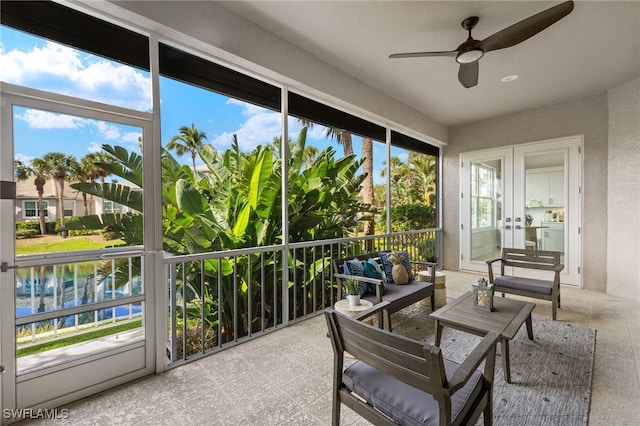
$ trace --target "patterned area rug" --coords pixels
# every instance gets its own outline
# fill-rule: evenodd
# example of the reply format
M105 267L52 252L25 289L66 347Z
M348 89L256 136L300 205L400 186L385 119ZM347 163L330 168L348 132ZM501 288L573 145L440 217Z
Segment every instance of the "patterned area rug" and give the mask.
M596 333L593 329L560 321L554 321L533 315L534 341L529 341L524 325L509 345L511 361L511 385L504 382L500 343L497 350L494 388L494 425L556 425L560 426L587 425L589 409ZM460 363L479 341L479 337L455 330L444 328L441 346L445 357ZM404 321L399 322L394 332L425 340L433 345L434 339L433 321L418 321L415 315L406 314Z

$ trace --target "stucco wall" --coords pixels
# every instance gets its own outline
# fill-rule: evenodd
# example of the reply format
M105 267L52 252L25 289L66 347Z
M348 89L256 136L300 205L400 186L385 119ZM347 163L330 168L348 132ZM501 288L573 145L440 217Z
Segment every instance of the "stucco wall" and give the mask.
M608 182L607 203L609 207L608 213L607 264L607 292L618 296L640 300L640 219L640 77L608 92L609 122L608 171Z
M605 247L607 236L607 160L608 114L607 96L605 93L570 101L450 128L449 143L443 150L443 217L445 233L444 238L444 268L455 270L459 268L460 251L459 246L459 195L460 181L459 154L464 152L539 141L574 135L584 135L584 179L583 183L584 205L582 234L583 250L583 287L602 292L606 291L606 269L607 253Z

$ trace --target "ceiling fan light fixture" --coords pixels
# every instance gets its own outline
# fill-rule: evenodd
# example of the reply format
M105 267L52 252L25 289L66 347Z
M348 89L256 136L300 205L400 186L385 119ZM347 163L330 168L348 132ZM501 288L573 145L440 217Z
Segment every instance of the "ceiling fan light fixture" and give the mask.
M470 50L461 52L456 56L456 61L461 64L466 64L471 63L477 61L484 55L484 51L481 49L472 49Z

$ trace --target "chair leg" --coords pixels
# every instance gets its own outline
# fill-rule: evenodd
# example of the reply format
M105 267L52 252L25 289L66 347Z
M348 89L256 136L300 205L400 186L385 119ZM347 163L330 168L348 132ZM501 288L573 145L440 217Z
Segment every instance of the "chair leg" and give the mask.
M557 317L557 306L558 304L553 301L552 302L552 319L555 321Z
M434 288L434 292L431 296L430 299L431 305L431 309L433 313L435 310L435 290Z
M332 410L332 426L339 426L340 424L341 406L341 402L338 400L334 398Z
M483 411L483 422L484 426L492 426L493 421L492 398L493 398L492 393L494 392L488 392L488 400L486 405Z

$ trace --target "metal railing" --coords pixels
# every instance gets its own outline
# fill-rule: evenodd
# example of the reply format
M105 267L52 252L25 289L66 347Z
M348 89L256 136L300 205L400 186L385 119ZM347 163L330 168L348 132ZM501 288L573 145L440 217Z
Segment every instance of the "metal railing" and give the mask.
M295 322L318 314L336 302L337 294L330 260L370 252L407 250L410 259L425 260L428 252L441 253L440 228L388 234L296 243L181 256L165 256L164 261L167 268L168 285L166 290L168 297L167 361L170 367L237 344Z
M108 249L71 253L57 253L42 255L19 256L16 260L15 319L17 349L25 348L52 339L86 333L99 327L107 327L125 321L133 321L142 318L144 306L144 293L142 272L144 258L142 249L134 248L112 250Z

